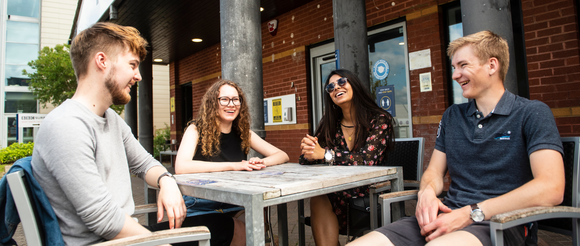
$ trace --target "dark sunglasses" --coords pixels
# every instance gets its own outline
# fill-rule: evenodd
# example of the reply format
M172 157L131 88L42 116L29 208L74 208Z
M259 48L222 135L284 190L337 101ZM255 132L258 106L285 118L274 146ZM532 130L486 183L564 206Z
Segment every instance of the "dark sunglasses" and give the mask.
M334 82L330 83L325 87L325 91L330 94L331 93L335 90L335 84L341 87L342 87L348 82L347 78L343 77Z

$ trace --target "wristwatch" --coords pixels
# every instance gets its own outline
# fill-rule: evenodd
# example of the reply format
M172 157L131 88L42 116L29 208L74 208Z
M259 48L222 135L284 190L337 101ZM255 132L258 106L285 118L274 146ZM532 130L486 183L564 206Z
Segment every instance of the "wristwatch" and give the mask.
M165 172L159 176L157 180L157 187L161 188L159 184L159 183L161 179L162 178L166 176L169 177L173 178L175 181L175 177L169 172Z
M478 204L472 204L471 207L471 215L470 213L471 219L475 222L482 222L485 218L485 216L483 212L479 207Z
M333 165L334 161L334 151L330 149L326 149L326 151L324 155L325 161L327 164L332 165Z

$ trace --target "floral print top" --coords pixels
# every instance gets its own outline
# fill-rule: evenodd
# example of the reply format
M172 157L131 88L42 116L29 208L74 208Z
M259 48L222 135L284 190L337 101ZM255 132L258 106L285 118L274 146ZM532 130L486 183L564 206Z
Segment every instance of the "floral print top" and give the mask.
M338 131L335 135L334 144L335 160L333 165L366 165L370 166L377 165L381 165L385 159L384 153L387 148L387 141L393 130L391 123L393 118L389 115L379 114L371 120L371 128L366 130L370 133L367 138L366 143L362 148L350 151L347 146L346 141L339 122L337 127ZM354 197L363 197L369 194L368 186L364 186L328 194L333 210L337 217L341 233L345 235L347 226L348 206L348 199ZM302 154L298 162L303 165L316 164L325 164L324 159L321 160L307 161Z
M340 120L337 124L338 131L335 135L333 151L334 151L335 155L334 165L366 165L368 166L379 165L383 162L384 158L383 154L386 150L387 146L387 141L393 130L391 124L392 119L390 115L379 114L371 120L371 128L366 130L370 133L366 140L366 144L359 149L348 150L348 149L345 137L340 126ZM325 164L324 159L311 161L306 160L302 154L299 159L299 163L304 165L315 164ZM324 149L324 143L320 143Z

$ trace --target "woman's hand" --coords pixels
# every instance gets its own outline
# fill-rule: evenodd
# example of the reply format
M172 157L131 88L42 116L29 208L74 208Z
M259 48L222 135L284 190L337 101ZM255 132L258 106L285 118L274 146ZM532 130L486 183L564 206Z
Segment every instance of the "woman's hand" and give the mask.
M308 161L312 161L325 158L324 157L324 149L320 147L317 137L314 137L307 134L306 137L303 138L301 142L301 147L302 153L304 156Z
M244 171L261 170L261 169L266 167L264 164L260 163L251 163L252 159L255 159L251 157L250 161L243 160L240 162L234 162L233 165L233 170L236 171ZM257 159L259 159L260 158L255 158Z

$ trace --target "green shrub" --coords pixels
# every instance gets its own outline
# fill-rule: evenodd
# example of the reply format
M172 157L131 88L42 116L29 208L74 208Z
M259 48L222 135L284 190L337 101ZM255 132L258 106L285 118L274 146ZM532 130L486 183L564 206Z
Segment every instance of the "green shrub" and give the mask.
M19 159L27 156L31 156L33 151L34 144L35 143L32 142L28 143L14 143L11 145L5 148L0 150L0 163L4 164L6 163L10 163L14 162Z
M170 146L168 144L170 137L170 127L166 124L165 123L165 128L157 129L155 132L153 142L154 140L154 156L157 160L159 157L159 153L162 151L166 151L168 146Z

